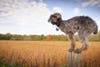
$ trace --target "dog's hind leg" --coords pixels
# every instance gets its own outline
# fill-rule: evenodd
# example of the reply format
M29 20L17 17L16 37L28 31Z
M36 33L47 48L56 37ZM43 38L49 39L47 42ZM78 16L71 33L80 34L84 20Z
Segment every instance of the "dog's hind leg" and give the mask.
M88 39L86 35L79 35L79 37L82 43L82 47L81 48L77 48L75 51L76 53L80 53L84 50L87 50L88 48Z
M83 50L87 50L88 48L88 39L85 35L84 37L80 38L82 43L82 45L81 49Z

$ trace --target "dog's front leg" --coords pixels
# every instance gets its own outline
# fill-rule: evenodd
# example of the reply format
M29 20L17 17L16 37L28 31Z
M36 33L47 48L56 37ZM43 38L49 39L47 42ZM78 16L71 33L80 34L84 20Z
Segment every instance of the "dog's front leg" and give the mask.
M70 52L74 51L75 45L75 41L73 37L75 35L71 32L69 32L68 35L68 37L71 42L71 46L68 51Z

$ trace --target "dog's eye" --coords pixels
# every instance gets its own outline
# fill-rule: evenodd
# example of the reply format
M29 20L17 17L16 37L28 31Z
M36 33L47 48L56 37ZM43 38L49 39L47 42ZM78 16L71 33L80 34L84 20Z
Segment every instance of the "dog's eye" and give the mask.
M55 19L57 17L52 17L54 16L50 17L50 19Z
M52 15L50 16L56 18L56 16L54 15Z

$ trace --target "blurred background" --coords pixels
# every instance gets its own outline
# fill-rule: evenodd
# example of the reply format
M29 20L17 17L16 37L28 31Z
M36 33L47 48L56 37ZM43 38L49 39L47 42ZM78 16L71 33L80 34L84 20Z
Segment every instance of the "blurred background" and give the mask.
M99 27L100 25L100 0L0 0L0 33L5 34L5 33L18 34L23 34L21 35L25 34L30 35L30 34L37 35L41 35L41 34L45 35L54 34L52 35L56 34L54 35L59 34L64 34L64 33L60 31L56 31L56 26L51 25L53 24L48 23L48 19L51 13L52 14L56 12L62 13L61 14L63 19L66 20L75 16L81 16L79 15L89 16L93 19L95 20ZM100 31L100 26L99 29Z

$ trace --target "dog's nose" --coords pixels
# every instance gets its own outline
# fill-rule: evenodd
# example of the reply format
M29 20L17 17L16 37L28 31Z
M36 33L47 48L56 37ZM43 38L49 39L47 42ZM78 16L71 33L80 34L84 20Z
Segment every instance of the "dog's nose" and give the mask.
M50 22L50 19L48 19L48 22Z

